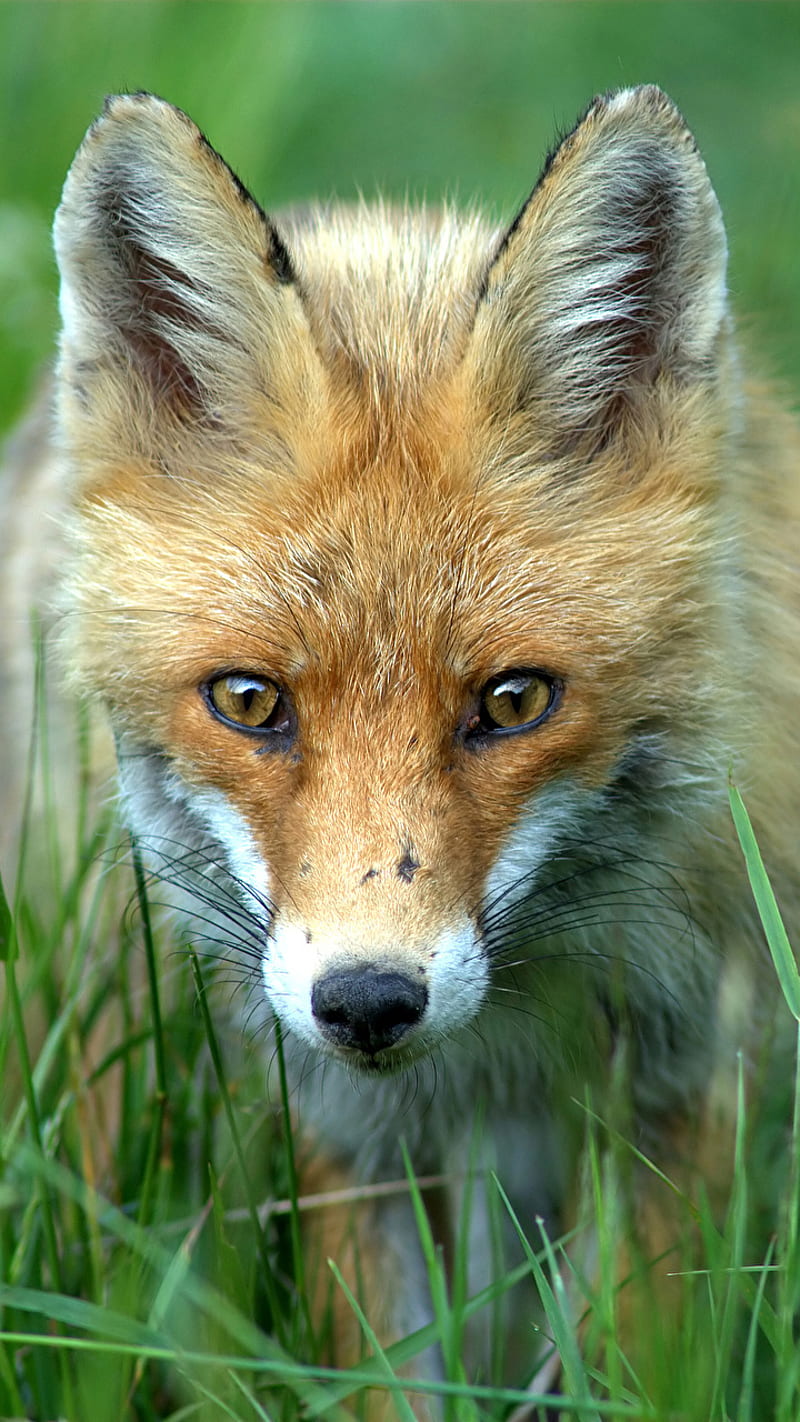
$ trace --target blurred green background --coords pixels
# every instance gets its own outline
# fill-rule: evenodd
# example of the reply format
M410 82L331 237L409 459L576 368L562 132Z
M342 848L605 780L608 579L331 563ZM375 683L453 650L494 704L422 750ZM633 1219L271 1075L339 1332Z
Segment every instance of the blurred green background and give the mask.
M447 3L287 0L277 3L118 0L114 2L10 0L0 6L0 426L7 426L22 407L36 371L52 348L56 317L49 226L65 171L82 134L109 90L149 88L187 109L267 208L315 195L369 193L483 196L496 212L510 215L532 185L547 147L597 91L646 80L660 83L679 103L698 139L725 210L731 242L731 290L760 367L800 390L800 5L796 3L659 3L608 3L451 0Z

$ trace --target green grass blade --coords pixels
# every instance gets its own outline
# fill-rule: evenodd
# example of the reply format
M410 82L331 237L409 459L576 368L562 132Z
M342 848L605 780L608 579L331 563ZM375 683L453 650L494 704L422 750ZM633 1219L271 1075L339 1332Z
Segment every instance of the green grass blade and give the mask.
M431 1323L400 1340L384 1350L393 1369L397 1370L440 1341L440 1329L438 1323ZM465 1321L495 1303L506 1293L530 1275L530 1267L527 1262L510 1269L502 1278L492 1282L469 1299L464 1308ZM344 1375L341 1385L334 1385L330 1395L340 1401L348 1397L354 1390L351 1373ZM525 1394L512 1390L501 1390L491 1393L510 1402L520 1401ZM360 1367L362 1373L373 1365L368 1361ZM312 1407L307 1414L311 1417L319 1415Z
M427 1275L429 1292L443 1356L446 1376L462 1381L466 1378L462 1361L462 1338L464 1314L462 1309L460 1317L452 1307L448 1295L447 1278L441 1249L436 1244L427 1211L406 1144L402 1140L401 1145L404 1166L408 1180L411 1203Z
M301 1235L300 1215L298 1207L299 1181L294 1148L293 1126L289 1098L289 1091L281 1025L276 1017L274 1027L285 1144L290 1207L290 1230L294 1277L307 1336L312 1346L315 1332L311 1316L305 1270L305 1256Z
M407 1398L400 1389L401 1384L363 1310L345 1281L339 1269L333 1260L329 1259L328 1264L350 1307L353 1311L376 1360L377 1368L384 1382L393 1393L393 1402L399 1422L415 1422L414 1413Z
M761 1308L764 1301L767 1282L770 1274L775 1241L771 1239L763 1265L760 1271L756 1294L750 1318L742 1368L742 1378L740 1390L739 1406L736 1415L736 1422L753 1422L753 1405L755 1398L755 1371L756 1349L760 1325Z
M533 1249L499 1180L494 1176L494 1181L503 1201L534 1275L543 1310L562 1364L564 1378L572 1401L582 1406L582 1415L597 1422L599 1414L595 1409L589 1390L586 1371L578 1348L572 1312L562 1277L542 1218L536 1219L543 1240L543 1251L551 1274L549 1279L537 1254Z
M0 1305L26 1312L39 1314L46 1319L56 1320L71 1328L81 1329L91 1333L100 1341L125 1343L131 1347L141 1347L148 1350L169 1348L170 1342L163 1333L127 1315L119 1313L105 1306L99 1306L81 1299L49 1291L11 1285L0 1284Z
M132 838L131 849L138 903L140 910L150 993L156 1068L156 1078L158 1097L161 1102L165 1102L168 1094L168 1082L157 965L146 875L138 846Z
M738 789L731 781L729 788L730 805L737 834L744 856L748 875L756 904L786 1003L796 1020L800 1023L800 975L767 873L763 863L751 822Z
M198 957L194 950L190 948L190 958L200 1010L217 1081L222 1099L237 1161L239 1166L256 1247L263 1272L262 1281L272 1314L273 1326L280 1340L286 1342L285 1319L281 1308L263 1229L261 1225L236 1118L228 1089L222 1056L208 1006L204 982Z
M6 961L11 950L12 942L12 917L1 879L0 880L0 961Z
M732 1368L740 1301L739 1274L745 1263L747 1216L747 1176L745 1160L745 1107L743 1061L739 1053L737 1087L737 1107L733 1174L727 1236L731 1240L724 1277L724 1298L715 1329L715 1347L716 1351L714 1387L710 1409L711 1416L723 1415L725 1391Z
M183 1283L184 1296L192 1305L226 1331L232 1343L242 1349L244 1357L219 1354L195 1354L176 1346L164 1349L119 1343L114 1345L124 1352L175 1362L177 1358L253 1370L275 1375L282 1384L292 1386L306 1408L316 1403L330 1406L331 1394L323 1392L313 1381L315 1377L337 1376L334 1370L306 1368L296 1363L286 1350L231 1304L221 1291L189 1272ZM49 1189L60 1193L84 1210L96 1213L105 1228L163 1277L170 1269L172 1255L155 1241L151 1231L144 1230L86 1184L54 1161L39 1157L30 1149L20 1148L20 1159L28 1161L32 1170L40 1172ZM88 1348L96 1341L64 1337L52 1340L43 1337L37 1342L51 1347L61 1342L66 1350ZM17 1335L9 1330L0 1334L0 1339L18 1341Z

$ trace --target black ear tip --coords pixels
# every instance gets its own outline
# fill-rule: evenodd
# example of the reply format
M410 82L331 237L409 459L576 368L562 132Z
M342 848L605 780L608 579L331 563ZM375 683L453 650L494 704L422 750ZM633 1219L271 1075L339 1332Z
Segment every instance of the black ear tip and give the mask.
M289 285L295 281L295 272L290 253L278 231L269 220L265 218L267 222L268 238L268 261L275 276L280 283Z
M103 115L107 114L119 103L134 101L147 101L154 99L160 102L165 102L149 91L140 89L133 91L123 91L106 95L103 104Z
M168 106L165 101L149 91L143 90L139 90L131 92L121 92L109 94L105 96L100 118L117 118L123 110L127 110L136 105L154 104Z

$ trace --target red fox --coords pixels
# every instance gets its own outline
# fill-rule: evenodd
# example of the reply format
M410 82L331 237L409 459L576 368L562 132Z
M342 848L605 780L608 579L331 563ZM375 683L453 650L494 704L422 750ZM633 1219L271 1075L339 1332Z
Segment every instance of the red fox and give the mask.
M63 487L69 552L56 554L71 692L101 706L115 737L123 813L152 867L181 882L186 915L196 893L203 934L211 914L282 1025L298 1130L312 1146L308 1179L368 1182L403 1177L402 1137L417 1172L455 1181L438 1205L445 1241L469 1161L495 1167L522 1222L569 1226L576 1206L582 1082L601 1092L625 1059L634 1142L681 1190L723 1192L732 1166L718 1084L740 1048L751 1054L770 1006L764 947L727 809L730 770L744 789L788 921L798 921L796 700L798 439L792 421L743 376L726 301L724 224L703 162L679 112L656 87L600 96L555 150L511 226L499 228L476 211L328 205L269 218L184 113L147 93L113 97L89 132L68 176L54 231L62 282L55 457L28 461L26 499ZM433 1317L411 1203L394 1195L362 1212L356 1239L367 1311L384 1339L400 1337ZM640 1256L672 1309L673 1193L656 1172L633 1165L633 1249L620 1243L619 1284ZM486 1194L476 1189L470 1229L470 1288L487 1283L492 1255ZM359 1347L349 1307L335 1304L340 1362ZM335 1256L341 1220L329 1215L313 1247ZM434 1379L442 1366L433 1348L416 1365ZM516 1350L530 1348L527 1314Z

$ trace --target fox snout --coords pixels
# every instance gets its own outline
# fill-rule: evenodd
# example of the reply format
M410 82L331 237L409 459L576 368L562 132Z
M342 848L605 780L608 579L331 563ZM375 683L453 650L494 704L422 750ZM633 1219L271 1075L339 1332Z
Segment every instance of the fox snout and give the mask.
M410 1034L422 1020L428 1001L428 988L422 976L416 979L397 971L382 971L370 964L356 968L334 969L327 972L314 984L311 996L311 1010L316 1023L323 1036L335 1046L360 1052L369 1057L396 1045Z
M381 917L355 924L342 918L336 925L305 924L279 912L267 936L262 961L262 976L268 999L281 1022L310 1046L363 1070L395 1071L424 1056L471 1021L482 1004L488 985L489 962L476 926L464 915L458 915L448 924L431 925L429 932L402 935Z

